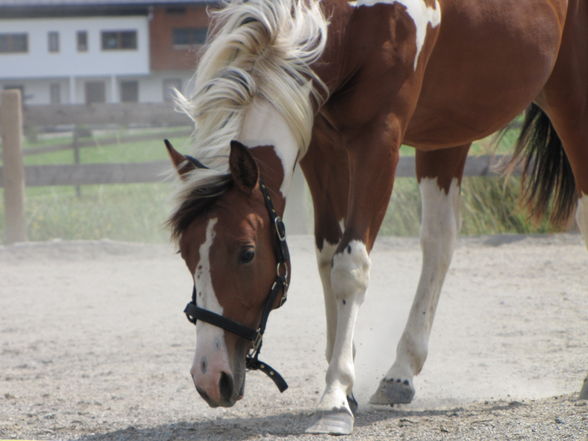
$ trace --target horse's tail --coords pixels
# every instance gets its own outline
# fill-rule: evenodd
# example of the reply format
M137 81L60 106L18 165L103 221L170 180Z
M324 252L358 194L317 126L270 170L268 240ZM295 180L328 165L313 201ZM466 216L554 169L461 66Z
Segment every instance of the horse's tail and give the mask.
M537 105L531 104L526 112L525 119L512 157L506 169L511 173L517 166L522 165L522 189L521 200L523 204L529 211L533 219L538 220L545 216L550 210L549 219L554 225L563 225L573 213L577 199L577 192L572 170L561 141L556 132L547 114Z

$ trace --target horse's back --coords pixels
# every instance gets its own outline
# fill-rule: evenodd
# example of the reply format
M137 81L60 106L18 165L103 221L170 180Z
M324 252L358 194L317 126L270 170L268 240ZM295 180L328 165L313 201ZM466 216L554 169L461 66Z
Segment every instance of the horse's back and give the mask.
M549 78L557 59L568 6L567 1L535 0L486 0L482 2L469 0L445 0L442 4L442 18L439 36L428 63L418 105L407 132L406 142L424 148L436 148L462 144L490 134L503 126L535 99ZM572 0L574 4L586 0Z

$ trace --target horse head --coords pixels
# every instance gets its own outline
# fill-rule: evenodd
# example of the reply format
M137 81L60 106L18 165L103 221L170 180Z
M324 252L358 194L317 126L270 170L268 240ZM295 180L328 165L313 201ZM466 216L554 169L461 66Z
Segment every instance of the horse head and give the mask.
M267 366L257 360L261 339L269 311L283 303L289 277L287 252L282 222L274 208L272 198L283 209L284 201L280 194L269 189L262 180L258 160L262 160L265 147L250 149L234 140L231 144L229 159L229 175L182 193L183 199L169 221L180 252L194 280L193 297L185 311L191 321L196 324L197 336L196 351L192 366L191 373L196 389L211 407L230 406L243 397L246 368L265 370ZM208 168L197 160L179 153L166 141L169 154L180 177L186 182L202 168ZM259 159L254 158L254 151L261 155Z

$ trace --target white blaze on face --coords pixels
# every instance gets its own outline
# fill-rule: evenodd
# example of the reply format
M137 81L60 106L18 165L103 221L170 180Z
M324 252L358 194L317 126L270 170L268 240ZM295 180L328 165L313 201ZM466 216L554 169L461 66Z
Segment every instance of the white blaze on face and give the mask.
M417 49L414 62L414 69L416 70L420 53L424 44L429 23L433 27L437 27L441 21L441 11L439 2L436 0L434 9L428 6L423 0L359 0L348 3L352 6L357 7L367 6L367 7L379 4L387 4L391 5L397 3L404 5L408 14L415 24L416 30L416 45Z
M199 320L196 326L197 340L195 356L192 369L193 375L204 375L210 372L226 370L228 366L228 357L224 337L224 331L220 328ZM205 240L199 248L199 259L194 276L197 293L197 303L199 307L223 315L223 309L218 300L212 282L210 260L210 253L215 237L214 227L218 221L217 217L208 221Z

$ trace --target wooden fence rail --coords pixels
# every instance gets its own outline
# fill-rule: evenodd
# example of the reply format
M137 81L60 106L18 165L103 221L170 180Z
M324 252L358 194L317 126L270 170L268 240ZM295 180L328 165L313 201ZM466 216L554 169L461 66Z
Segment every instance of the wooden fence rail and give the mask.
M157 139L164 139L163 133L165 133L165 137L171 138L176 137L186 137L190 135L191 131L186 128L181 128L173 131L167 131L160 133L130 135L118 136L113 136L83 139L76 139L74 134L72 138L72 142L47 146L32 148L23 148L22 153L26 156L50 153L67 150L71 150L88 147L102 146L111 146L125 143L149 141Z
M91 126L96 125L100 126L109 125L119 126L138 125L153 127L189 125L191 121L185 114L175 111L171 103L130 103L104 104L100 103L88 105L43 105L25 106L24 111L25 125L29 127L45 127L86 125Z
M57 165L28 166L24 167L26 186L67 186L107 184L151 183L162 181L162 177L170 168L170 161L155 161L144 163L127 163L115 164L111 163L99 164ZM498 176L497 167L508 158L504 156L473 156L467 159L464 176ZM414 157L402 157L398 163L396 177L414 177L415 164ZM3 182L3 168L0 166L0 182Z
M22 123L20 97L9 95L14 91L0 92L0 102L4 101L4 106L0 107L0 117L4 166L0 168L0 186L4 189L5 211L5 229L7 242L27 240L24 216L24 186L34 187L45 186L73 186L111 184L153 183L162 181L163 177L171 168L169 161L157 161L144 163L98 164L83 164L61 165L22 166L23 155L73 148L79 158L79 148L85 146L84 142L75 137L71 145L53 146L35 150L22 150L20 140ZM81 108L73 106L39 107L25 109L25 120L29 125L48 126L59 124L73 126L88 124L137 124L161 126L186 124L187 117L162 106L121 106L98 105ZM467 159L464 176L497 176L497 165L506 159L501 156L473 156ZM397 169L396 177L414 177L415 157L401 157ZM304 207L304 183L299 175L293 184L293 194L290 205ZM155 135L136 136L134 141L150 139ZM294 218L301 222L300 213ZM92 146L96 141L87 141ZM99 144L104 144L105 140L100 140Z

